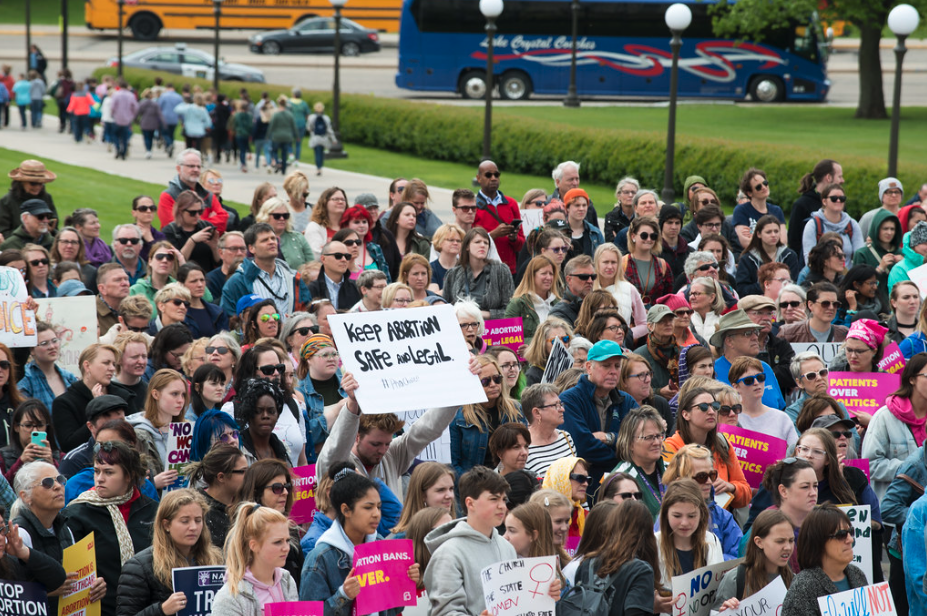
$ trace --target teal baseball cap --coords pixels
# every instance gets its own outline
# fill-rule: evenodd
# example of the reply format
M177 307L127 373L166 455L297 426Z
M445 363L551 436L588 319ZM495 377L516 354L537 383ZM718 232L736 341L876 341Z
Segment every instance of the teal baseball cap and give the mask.
M600 340L587 352L587 361L603 361L613 357L623 357L623 350L619 344L610 340Z

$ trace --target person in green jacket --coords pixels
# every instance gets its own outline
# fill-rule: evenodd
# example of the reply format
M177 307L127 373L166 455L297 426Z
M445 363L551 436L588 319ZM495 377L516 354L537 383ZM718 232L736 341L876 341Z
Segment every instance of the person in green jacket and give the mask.
M294 117L296 124L297 138L294 144L294 161L297 166L301 158L302 141L306 133L307 125L307 119L310 114L310 109L307 103L301 99L301 90L298 88L293 88L290 100L290 111Z
M887 288L889 272L895 264L903 259L902 248L902 239L903 233L899 218L884 208L878 210L873 217L870 226L870 236L866 238L867 245L857 250L854 254L852 260L853 264L865 264L877 268L879 283L882 288Z
M250 152L250 139L253 128L254 121L253 114L248 111L248 103L242 100L236 101L236 111L232 120L232 127L241 165L241 171L247 173L247 156Z
M296 121L288 107L288 98L282 94L277 101L278 108L271 119L268 129L268 137L272 143L277 160L277 171L285 175L287 167L287 161L292 144L298 139Z
M521 282L514 292L513 297L507 306L504 313L504 318L522 317L524 344L529 345L540 323L547 318L551 308L560 300L558 266L549 258L543 255L537 255L528 264Z
M285 202L277 196L264 201L255 217L255 223L267 223L272 227L278 238L280 252L287 263L293 270L297 270L303 264L315 260L314 254L308 242L303 234L293 231L290 211Z

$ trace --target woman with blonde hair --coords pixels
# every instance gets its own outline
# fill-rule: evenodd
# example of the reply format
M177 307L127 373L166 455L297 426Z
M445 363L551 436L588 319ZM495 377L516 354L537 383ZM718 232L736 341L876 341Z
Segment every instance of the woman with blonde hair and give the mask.
M172 569L194 566L212 566L225 564L220 549L212 544L209 530L204 521L209 508L203 496L190 489L181 489L167 493L159 504L153 526L153 539L151 547L139 552L125 563L119 578L116 616L134 616L155 610L163 614L175 614L185 608L190 599L181 591L173 592Z
M621 260L622 256L619 249L612 242L606 242L597 248L594 255L594 264L597 278L594 284L594 290L605 290L613 295L617 303L617 308L627 324L633 324L631 331L634 340L639 338L647 333L646 311L639 291L625 279L624 270L621 266Z
M693 312L691 316L690 325L695 332L705 340L709 340L716 330L721 314L726 307L722 290L718 281L708 277L694 278L689 287L688 299Z
M152 336L165 327L175 323L185 324L187 313L192 301L192 296L189 290L179 282L173 282L166 285L154 295L154 303L157 310L157 316L150 327L148 333ZM198 331L198 326L190 329Z
M291 215L291 231L301 234L304 232L310 218L311 211L311 207L308 202L309 193L309 180L305 173L297 170L292 172L287 175L283 183L283 188L287 195L289 200L288 204Z
M515 290L511 300L507 306L503 315L507 318L518 317L522 318L524 344L529 345L540 323L546 320L552 307L560 300L560 285L559 268L552 260L545 256L540 255L530 259L521 282Z
M413 300L413 291L408 285L400 282L394 282L387 285L383 291L381 303L383 309L402 308L406 308Z
M437 295L429 289L432 279L432 269L426 257L414 253L406 254L401 261L398 273L398 282L408 285L412 292L412 301L423 300L430 296Z
M314 260L315 256L306 238L302 233L295 231L291 219L292 214L286 203L280 197L272 197L263 203L255 216L255 222L270 224L278 238L278 248L284 259L294 270L304 263Z
M680 478L668 486L661 507L659 519L661 530L656 532L656 540L658 547L661 579L670 580L675 576L681 575L709 565L718 564L724 561L724 556L720 542L714 534L709 531L710 515L702 492L694 480L687 478Z
M288 520L284 514L270 507L265 507L254 502L246 501L238 504L225 546L226 582L215 595L213 609L214 613L232 616L262 616L265 603L297 601L298 597L297 583L283 567L289 552L289 533Z
M528 386L540 383L543 376L547 361L553 348L553 341L558 338L568 347L574 334L572 327L567 322L555 317L549 317L544 321L540 323L531 342L524 354L528 367L526 371L526 381Z
M314 255L321 255L325 244L331 240L341 227L341 218L348 206L345 190L336 186L332 186L323 191L312 210L310 221L307 225L304 234Z
M181 358L181 364L182 372L192 384L193 376L197 369L205 363L205 349L208 343L208 339L204 337L195 340L183 354Z
M443 288L445 275L448 271L457 265L465 233L462 228L452 223L446 223L439 227L432 238L433 253L437 256L430 264L432 269L432 283L439 293Z
M584 459L574 456L567 456L552 463L546 473L542 485L543 489L553 489L567 497L572 504L571 519L568 533L568 537L581 537L584 529L587 503L587 490L590 485L589 467Z
M167 443L171 423L185 422L184 416L188 403L188 387L185 377L178 372L168 369L162 369L155 373L150 381L144 411L128 416L127 420L134 428L139 441L140 450L145 454L148 465L148 470L156 487L160 490L176 481L179 473L175 470L164 470L167 457Z
M519 210L523 211L527 209L543 209L548 201L548 196L545 190L537 188L533 189L529 189L524 195L519 206Z
M519 558L531 558L549 556L560 556L561 549L553 542L552 524L550 516L543 506L535 502L529 502L520 505L511 510L506 517L504 522L505 530L503 537L513 546ZM557 563L557 574L563 580L561 566L569 563L569 556L566 560Z
M547 512L551 521L553 542L562 552L560 561L565 563L569 561L566 550L573 509L573 504L569 498L556 490L552 489L540 489L531 495L528 502L542 505Z
M444 464L436 462L423 462L415 467L410 477L401 516L398 523L392 530L395 538L403 538L407 535L412 518L421 510L431 508L438 508L444 510L449 516L455 513L454 489L456 476L452 468Z

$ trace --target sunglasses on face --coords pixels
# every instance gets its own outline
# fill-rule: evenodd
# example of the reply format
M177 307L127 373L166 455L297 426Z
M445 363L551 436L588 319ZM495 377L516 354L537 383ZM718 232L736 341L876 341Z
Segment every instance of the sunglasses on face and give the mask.
M46 265L46 267L49 263L49 259L45 258L39 258L41 259L31 260L29 262L33 267L37 267L41 265Z
M292 332L301 336L308 336L311 332L312 334L312 328L310 327L301 327L294 330Z
M836 439L843 437L847 439L851 439L853 435L851 431L831 431L832 436Z
M291 215L287 212L283 213L272 213L271 216L272 216L274 220L289 220L290 216Z
M178 307L183 306L187 308L189 308L191 304L190 302L180 299L175 298L175 299L170 300L170 301L173 305Z
M845 203L847 199L846 196L828 196L827 198L830 202L835 203Z
M285 491L289 492L292 490L293 484L288 482L289 483L274 483L265 487L264 490L270 489L276 495L282 495Z
M138 327L128 326L127 324L126 328L130 331L137 333L141 333L146 332L148 331L148 327Z
M121 244L125 245L129 244L132 245L136 245L140 242L140 238L118 238L116 241Z
M457 209L467 213L475 212L477 210L477 206L454 206L454 209Z
M826 310L828 309L835 308L839 307L839 302L835 301L817 301L813 303L816 303Z
M285 364L281 364L271 365L266 365L258 367L258 369L263 375L268 376L272 376L276 372L280 374L284 374L285 370Z
M697 268L698 271L707 271L711 269L717 270L719 265L716 261L715 263L707 263L702 265Z
M59 343L61 341L56 337L51 339L40 342L36 345L39 347L45 347L51 345L55 345Z
M710 204L713 205L720 205L718 201L713 199L701 199L697 202L702 206L705 206Z
M57 481L59 485L63 486L67 483L67 478L63 475L58 474L57 477L47 477L43 479L37 484L46 489L52 489Z
M359 246L363 243L361 242L363 241L356 239L352 240L343 240L343 242L346 246L350 247L355 246Z
M675 314L678 317L685 317L690 316L693 314L693 310L689 309L682 309L675 311L674 315Z
M497 384L497 385L502 383L503 379L502 375L496 374L498 375L494 375L487 377L481 378L480 381L482 386L485 387L489 386L490 382Z
M597 274L593 273L591 274L572 274L569 276L575 277L584 282L589 281L595 281L597 278Z
M701 472L697 473L692 477L696 482L700 484L706 484L709 480L713 482L717 479L718 475L718 471L714 469L708 472Z
M655 241L658 239L658 235L656 233L640 232L637 236L639 240L646 241L651 240Z
M829 371L826 367L816 372L811 372L801 375L803 379L810 381L814 380L820 376L822 378L827 378Z
M352 258L352 255L348 253L323 253L323 256L328 256L333 258L337 260L348 260Z
M624 492L615 494L624 500L628 500L633 498L635 500L642 500L643 496L641 492Z
M710 410L719 411L721 404L716 401L711 403L701 403L693 405L690 409L698 409L703 412L707 412Z
M271 314L263 314L259 316L259 320L266 323L271 320L276 321L280 320L280 313L273 313Z
M794 308L801 306L802 302L798 301L787 301L785 302L780 302L780 308L785 308L789 309Z
M149 212L153 212L156 210L156 206L152 205L148 206L144 205L141 205L136 208L136 211L144 213Z
M767 179L763 181L758 184L753 188L757 191L761 190L764 187L768 187L769 183Z
M485 172L483 177L490 178L498 178L502 175L501 174L500 172Z
M565 253L569 251L569 248L565 246L561 246L563 247L556 247L548 248L548 250L561 254Z
M571 480L576 481L581 484L588 484L590 480L590 476L586 474L570 473L569 477Z
M221 434L218 438L222 443L227 443L231 440L239 440L239 431L233 429L233 431Z
M10 362L6 360L0 360L0 370L9 370L11 366Z
M742 404L736 404L734 405L721 405L719 408L719 413L723 416L729 416L732 414L737 415L741 414L742 410Z
M760 374L740 378L734 383L742 383L747 386L752 386L756 382L761 383L759 384L765 383L766 379L765 373L758 373Z
M154 255L154 258L159 261L173 261L175 257L174 253L159 253Z
M208 346L204 350L206 355L211 355L215 353L222 355L228 354L230 351L228 347Z
M568 345L569 344L571 340L570 336L566 335L559 337L561 341L562 341L564 345ZM558 338L556 337L550 337L547 341L548 344L553 344L553 342Z
M839 541L846 541L847 538L852 536L854 533L853 529L841 529L828 536L829 539L835 539Z
M198 209L196 210L186 210L185 213L189 215L194 217L198 217L202 215L203 211L203 209Z

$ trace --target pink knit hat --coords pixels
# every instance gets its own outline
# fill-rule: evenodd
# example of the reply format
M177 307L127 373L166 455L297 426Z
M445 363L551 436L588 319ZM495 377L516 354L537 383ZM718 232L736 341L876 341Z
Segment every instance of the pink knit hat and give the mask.
M679 309L683 308L688 309L692 308L686 299L678 294L667 294L657 299L655 303L658 304L662 304L667 306L674 312Z
M888 331L888 329L872 319L859 319L853 322L846 337L847 339L854 338L862 341L868 346L873 349L878 349L881 345Z

